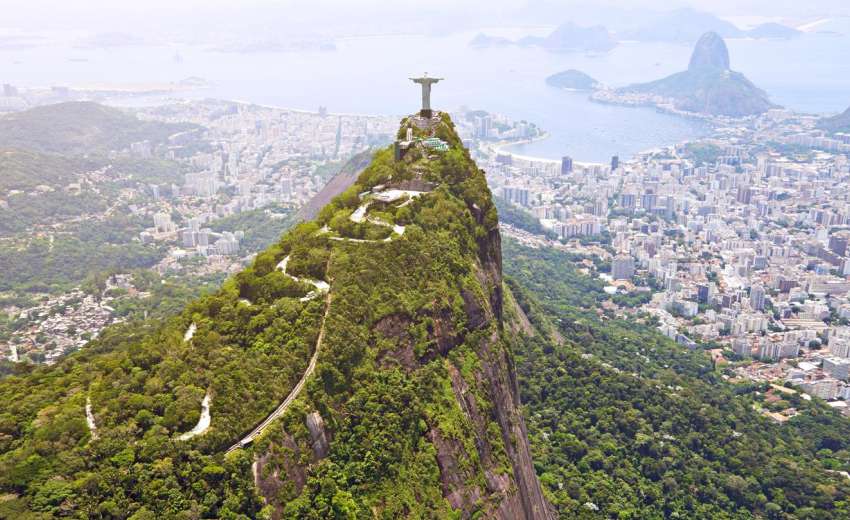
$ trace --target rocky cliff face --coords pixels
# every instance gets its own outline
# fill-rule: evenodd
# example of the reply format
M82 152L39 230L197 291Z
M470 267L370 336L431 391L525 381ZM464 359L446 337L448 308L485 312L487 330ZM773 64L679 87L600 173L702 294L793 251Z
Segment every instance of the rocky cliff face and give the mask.
M396 164L376 160L349 191L362 193L373 174L387 167L396 172L388 187L408 185L420 174L437 189L416 199L404 238L364 249L360 243L346 247L345 259L332 259L328 271L335 294L328 319L327 339L319 365L319 376L300 405L254 448L256 483L275 518L294 518L329 492L331 501L349 499L351 508L372 510L370 516L411 517L445 517L458 513L460 518L545 519L553 517L533 468L512 360L504 340L501 244L494 208L482 174L461 147L446 116L429 128L415 130L424 136L439 137L453 146L444 156L411 150ZM331 474L339 485L331 494L321 482ZM363 324L358 332L342 324ZM403 400L402 408L395 407L396 398ZM373 416L368 410L373 407L380 411Z
M517 500L507 500L499 512L499 518L514 518L545 519L553 516L543 495L531 458L525 422L522 414L515 368L498 334L494 333L484 345L483 369L494 405L495 414L513 469L515 483L518 489ZM496 321L499 334L504 332L501 239L498 228L490 230L486 238L479 242L479 257L487 285L491 288L489 321ZM481 216L475 215L481 223Z
M319 192L319 193L299 209L296 218L299 221L308 221L316 218L320 210L334 198L344 191L354 183L361 172L368 166L371 161L372 152L366 151L358 154L347 161L340 170Z
M729 52L723 39L716 32L708 32L701 37L696 44L691 57L688 69L692 71L711 70L728 70L730 66Z

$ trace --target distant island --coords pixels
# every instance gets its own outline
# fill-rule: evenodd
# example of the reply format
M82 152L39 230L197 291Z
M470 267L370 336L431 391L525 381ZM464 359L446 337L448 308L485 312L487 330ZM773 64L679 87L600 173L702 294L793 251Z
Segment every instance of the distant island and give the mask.
M797 37L803 33L796 29L776 23L764 23L746 32L746 35L752 38L763 39L789 39Z
M591 98L597 101L631 105L653 105L686 115L741 117L756 115L775 107L769 100L765 92L758 88L742 74L731 70L729 53L723 38L715 32L708 32L701 37L695 47L687 70L650 83L636 84L612 91L597 91Z
M560 26L547 36L543 37L535 36L527 36L515 41L507 38L488 35L483 33L478 33L468 45L478 48L482 48L511 45L517 45L527 47L539 47L554 51L586 51L603 52L611 50L617 45L616 41L604 26L583 27L569 22Z
M476 48L483 48L513 45L516 43L508 38L489 35L482 33L478 33L469 43L470 46Z
M850 133L850 107L842 113L835 116L822 119L817 126L831 133L841 132L846 133Z
M613 35L605 26L599 25L586 27L570 22L563 23L546 36L526 36L515 40L502 36L479 33L469 42L469 46L475 48L487 48L511 46L538 47L553 51L571 51L606 52L614 48L622 41L683 43L693 43L704 34L710 32L715 33L724 38L785 39L797 38L803 32L792 27L773 22L764 23L749 29L743 29L713 14L689 8L684 8L658 14L630 30L620 31Z
M576 69L569 69L552 75L546 78L546 83L550 86L563 89L578 90L594 90L600 87L600 83L589 75Z
M570 50L601 51L607 51L612 49L617 45L616 41L604 26L582 27L572 23L564 23L546 37L526 37L520 40L518 44L528 46L539 46L553 51Z

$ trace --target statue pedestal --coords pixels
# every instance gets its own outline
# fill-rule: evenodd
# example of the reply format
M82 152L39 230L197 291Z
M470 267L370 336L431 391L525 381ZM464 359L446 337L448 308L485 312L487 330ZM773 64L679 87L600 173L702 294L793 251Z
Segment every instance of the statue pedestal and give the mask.
M417 128L421 130L430 130L441 121L440 112L433 110L428 110L429 114L425 115L423 110L411 117L412 124Z

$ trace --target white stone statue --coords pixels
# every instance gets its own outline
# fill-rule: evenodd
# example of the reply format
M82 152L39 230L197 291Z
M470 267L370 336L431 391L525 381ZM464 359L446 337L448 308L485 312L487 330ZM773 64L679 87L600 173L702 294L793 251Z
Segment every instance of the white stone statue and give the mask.
M444 78L432 78L428 77L427 72L421 77L417 78L408 78L415 83L420 84L422 88L422 114L429 114L431 110L430 101L431 85L442 80Z

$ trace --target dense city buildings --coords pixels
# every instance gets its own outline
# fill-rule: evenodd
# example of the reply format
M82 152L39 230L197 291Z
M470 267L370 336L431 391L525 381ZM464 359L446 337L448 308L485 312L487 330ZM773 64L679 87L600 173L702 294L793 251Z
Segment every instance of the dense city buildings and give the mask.
M117 164L81 171L64 190L77 196L90 190L103 195L109 204L83 217L122 237L121 250L138 247L147 254L145 262L131 261L136 266L150 269L162 278L192 285L196 278L219 280L244 268L259 250L268 246L291 223L297 210L314 197L350 158L392 142L399 122L396 116L334 115L324 110L314 113L223 101L209 100L146 107L135 111L140 120L192 126L188 130L169 135L165 144L144 140L129 143L124 149L109 151ZM104 273L105 282L71 290L58 289L40 294L31 290L0 293L8 303L0 306L0 336L0 353L8 359L52 362L63 354L81 347L108 325L124 320L132 308L153 297L126 272L112 267ZM540 132L534 125L478 110L462 109L452 115L465 145L474 149L481 143L503 143L539 138ZM57 218L45 221L9 239L25 244L43 238L48 246L68 235L67 229L82 220ZM43 198L58 190L51 186L40 186L25 194L16 189L0 195L0 208L13 196ZM167 174L148 174L142 182L136 169L117 165L134 161L154 170L168 163ZM527 191L519 190L514 200L528 205ZM423 142L438 149L445 143ZM9 85L6 94L16 92ZM115 213L127 214L117 219Z
M141 116L155 121L196 123L204 128L204 140L209 144L188 154L180 153L180 159L189 169L181 184L151 185L151 192L164 206L180 213L186 222L193 221L196 228L213 220L246 211L273 205L298 206L311 198L327 181L326 165L339 169L336 163L372 147L390 142L396 118L372 116L335 116L224 102L209 101L157 107L145 110ZM182 151L176 142L177 152Z
M850 260L847 241L850 234L849 145L818 128L818 118L774 108L761 116L743 119L713 118L715 129L710 138L643 153L626 162L614 157L609 165L537 160L507 156L497 147L485 146L476 151L497 194L533 215L571 251L596 243L609 251L609 273L600 273L617 290L629 294L639 289L627 282L633 278L653 290L652 297L638 309L654 317L660 330L683 345L714 347L734 377L792 385L830 401L850 394L845 360L850 359Z
M846 144L840 134L829 135L817 127L818 118L779 109L744 119L714 118L715 130L710 138L643 153L625 162L613 155L610 164L580 163L567 156L551 161L517 156L505 151L504 144L540 138L545 135L536 125L477 110L461 109L452 114L460 138L486 172L494 194L538 219L548 235L544 238L504 222L506 233L527 244L544 244L599 259L611 294L638 295L639 307L620 311L649 314L663 333L687 348L713 348L715 361L726 363L734 378L792 384L830 400L850 394L845 360L850 359L850 256L850 200L844 186L850 178ZM163 251L153 269L159 273L226 274L240 269L256 250L256 244L245 245L247 229L221 227L220 222L260 210L270 219L279 218L310 200L347 159L358 153L393 141L396 118L311 113L217 101L204 101L145 108L137 112L144 120L198 125L196 129L170 136L167 147L140 140L120 153L145 160L164 158L182 165L181 177L122 188L116 203L126 204L133 216L148 223L135 240ZM6 356L49 360L83 343L116 317L110 311L110 297L102 294L72 293L71 305L63 305L65 296L48 298L39 306L14 311L28 322L9 339ZM99 185L115 174L106 168L81 175L78 185ZM75 316L86 316L81 327L68 327ZM47 342L45 331L58 338ZM62 326L71 331L62 340Z
M572 158L568 156L563 156L561 164L561 175L567 175L573 171L573 162Z
M627 254L617 256L612 260L611 269L611 277L615 280L628 280L633 277L635 269L634 258Z
M28 197L41 200L60 190L82 200L89 192L106 200L102 207L89 203L92 210L82 217L63 218L59 211L19 234L5 237L7 244L30 244L34 239L45 240L49 247L74 236L71 231L83 221L113 236L108 247L111 255L144 252L145 260L131 259L125 264L152 268L158 275L187 281L197 277L222 277L242 269L258 250L269 245L261 239L270 223L286 222L303 203L312 198L351 156L389 142L397 126L396 117L318 114L221 101L206 100L149 107L135 111L143 121L181 124L190 129L168 136L166 143L132 142L126 148L108 150L114 164L79 170L68 186L38 186L29 193L13 190L0 194L0 208L12 197ZM150 293L135 286L127 272L110 266L103 275L113 281L106 284L88 284L87 291L51 289L41 294L30 289L2 294L9 303L0 307L0 317L9 316L0 326L0 348L5 358L51 362L63 354L83 345L107 325L122 320L130 301L144 301ZM83 117L98 113L95 105L68 105L69 109L78 110ZM6 96L15 88L5 87ZM105 265L116 265L107 258Z

